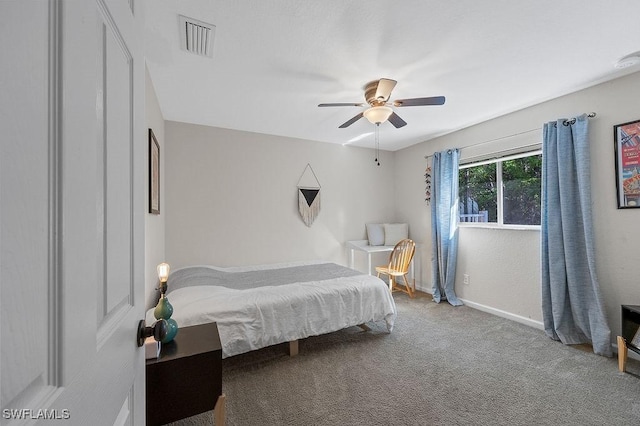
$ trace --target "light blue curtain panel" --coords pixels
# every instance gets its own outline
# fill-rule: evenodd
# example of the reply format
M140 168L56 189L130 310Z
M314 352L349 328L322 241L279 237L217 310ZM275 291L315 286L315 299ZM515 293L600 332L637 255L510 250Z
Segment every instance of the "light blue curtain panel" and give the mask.
M458 306L463 304L456 296L454 288L457 258L458 238L458 169L459 153L458 149L454 149L435 153L433 157L432 192L431 206L432 250L432 288L433 300L438 303L442 300L447 300L452 306Z
M588 132L588 117L583 115L569 121L562 119L544 124L542 183L541 253L542 263L542 306L545 331L548 336L565 344L591 343L595 353L605 356L612 356L610 336L611 332L606 319L596 273L591 210L590 155Z

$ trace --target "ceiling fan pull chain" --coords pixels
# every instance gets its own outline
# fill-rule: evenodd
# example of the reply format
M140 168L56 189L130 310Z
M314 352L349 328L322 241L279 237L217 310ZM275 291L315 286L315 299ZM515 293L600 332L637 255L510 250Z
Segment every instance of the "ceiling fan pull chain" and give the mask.
M379 127L380 123L376 123L375 126L375 149L376 157L373 161L377 163L377 166L380 166L379 155Z

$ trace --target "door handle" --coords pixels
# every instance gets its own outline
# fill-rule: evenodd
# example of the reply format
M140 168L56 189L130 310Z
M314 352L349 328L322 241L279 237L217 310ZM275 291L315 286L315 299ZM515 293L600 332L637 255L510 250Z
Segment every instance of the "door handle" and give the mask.
M166 320L162 319L155 322L153 326L147 327L144 319L139 321L137 333L137 341L138 347L143 346L146 338L153 336L156 341L161 341L167 335L168 329L168 325Z

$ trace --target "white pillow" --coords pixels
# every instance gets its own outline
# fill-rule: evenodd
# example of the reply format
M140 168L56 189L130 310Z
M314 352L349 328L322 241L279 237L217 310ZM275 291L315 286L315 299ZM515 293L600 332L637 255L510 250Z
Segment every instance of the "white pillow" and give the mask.
M366 224L367 234L369 245L374 246L382 246L385 242L385 233L383 224Z
M400 240L408 238L408 224L404 223L398 223L394 224L386 223L384 225L384 246L395 246Z

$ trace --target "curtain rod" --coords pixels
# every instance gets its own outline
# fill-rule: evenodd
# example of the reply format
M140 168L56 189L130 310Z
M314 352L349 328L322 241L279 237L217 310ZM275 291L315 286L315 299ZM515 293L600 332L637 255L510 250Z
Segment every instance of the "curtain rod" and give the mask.
M542 130L542 127L536 128L509 135L496 138L489 140L466 146L458 149L460 150L485 144L517 136L524 134L530 133L536 131ZM576 119L574 118L565 121L562 123L566 126L574 124ZM587 113L587 118L593 118L597 115L595 112ZM513 149L523 148L536 145L538 144L531 144L519 147L514 147ZM426 159L433 156L433 154L429 155L425 155L424 158Z

